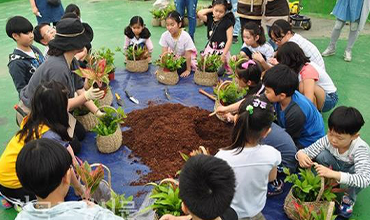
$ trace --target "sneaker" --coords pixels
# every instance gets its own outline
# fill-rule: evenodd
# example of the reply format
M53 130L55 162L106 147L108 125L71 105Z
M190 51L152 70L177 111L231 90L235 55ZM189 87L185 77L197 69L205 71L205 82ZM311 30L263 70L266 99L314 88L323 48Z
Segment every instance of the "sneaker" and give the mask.
M1 207L5 209L9 209L13 207L13 205L7 201L4 197L0 196L1 203Z
M233 36L232 43L234 44L238 43L238 36Z
M277 180L277 179L273 181L268 183L268 190L267 195L268 197L278 195L282 193L283 193L283 188L284 184L282 180Z
M351 53L350 51L345 51L344 54L344 61L349 62L351 62L352 58Z
M326 49L322 54L323 57L331 56L334 55L336 51L335 52L335 48L329 46L327 49L326 47Z
M344 195L342 198L342 201L339 207L338 216L341 216L345 218L350 218L352 214L353 210L354 202L348 195Z

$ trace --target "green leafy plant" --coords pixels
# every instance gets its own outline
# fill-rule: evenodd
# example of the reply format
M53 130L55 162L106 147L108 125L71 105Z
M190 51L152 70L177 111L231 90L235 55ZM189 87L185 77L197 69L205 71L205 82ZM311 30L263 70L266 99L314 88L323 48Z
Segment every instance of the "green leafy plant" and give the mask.
M172 179L164 179L159 184L151 182L147 184L154 186L150 198L154 199L154 203L146 209L153 209L157 214L160 217L166 214L171 214L175 216L179 216L182 214L181 205L182 201L179 197L179 189L178 185L176 181L170 182L167 180L174 180Z
M155 62L155 64L167 70L171 71L175 71L178 69L180 69L183 63L187 61L186 60L184 57L175 55L176 54L171 53L167 53L163 55L162 56L162 57Z
M109 73L113 70L114 66L110 65L107 65L106 60L104 59L99 58L94 54L92 54L89 58L87 68L78 68L80 69L74 71L77 75L81 76L81 77L89 79L89 83L92 84L92 82L96 82L100 88L102 86L103 82L107 84L109 83L108 73Z
M114 63L114 57L115 53L108 48L102 47L94 53L98 59L104 59L106 60L106 64L107 66L111 66L113 67L112 70L116 69L115 68Z
M337 217L335 215L333 216L332 214L334 210L334 201L333 203L328 206L330 207L321 207L319 211L317 212L315 211L313 206L299 203L294 203L294 206L296 211L295 215L296 219L303 220L333 220ZM330 219L327 218L328 212L330 212Z
M173 4L169 4L167 7L161 10L161 19L166 19L166 18L170 12L175 11L176 9L175 5Z
M311 202L315 201L320 190L321 186L321 178L313 173L311 169L299 169L299 174L291 174L288 168L284 168L284 173L288 176L285 178L285 182L293 183L293 196L303 202ZM325 184L324 192L322 196L321 200L326 201L331 201L335 199L336 195L331 191L334 185L332 181L327 180Z
M150 10L150 12L153 16L153 18L157 18L158 19L162 17L162 10L160 9L154 9Z
M118 52L122 52L126 58L128 60L144 60L148 58L149 54L149 52L146 46L142 47L141 47L137 45L132 45L128 47L124 53L121 48L117 47L116 50ZM135 56L135 59L134 58Z
M80 106L82 107L75 108L73 111L73 115L76 116L82 116L86 115L91 111L84 106Z
M131 204L133 200L133 196L125 197L125 194L116 194L112 189L111 194L111 199L103 204L100 204L104 206L104 204L106 208L112 211L115 215L123 217L123 219L127 219L130 214L129 208L131 207L130 204Z
M219 91L218 89L221 84L220 82L214 89L214 92L220 99L221 104L226 106L234 103L240 100L247 94L248 88L239 88L235 81L234 79L231 83L224 88L221 88Z
M101 182L104 177L104 170L101 164L100 166L99 166L93 170L86 160L83 164L82 161L77 158L76 158L79 162L74 165L76 171L79 176L80 176L81 180L85 186L84 193L82 196L83 198L90 199L93 194L98 187L100 182ZM82 163L81 164L81 165L78 164Z
M239 62L243 57L239 54L235 56L235 59L230 59L229 64L229 65L231 69L234 74L233 73L233 77L235 73L236 75L236 68Z
M205 72L216 72L219 68L219 67L223 65L223 63L221 59L221 56L217 54L212 54L208 55L200 56L200 58L198 58L197 63L198 69L201 71L205 70Z
M117 129L118 124L123 123L124 119L127 117L122 108L120 106L117 110L118 113L112 109L107 107L103 108L103 109L106 114L101 118L98 118L98 123L95 128L91 129L99 135L103 136L107 136L113 134Z

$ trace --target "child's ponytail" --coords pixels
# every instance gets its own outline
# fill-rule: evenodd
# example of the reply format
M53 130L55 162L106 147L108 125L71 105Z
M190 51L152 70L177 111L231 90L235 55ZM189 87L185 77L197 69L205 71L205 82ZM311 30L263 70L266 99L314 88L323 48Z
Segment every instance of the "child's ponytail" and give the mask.
M257 42L260 45L262 45L266 43L266 39L264 30L263 26L258 24L254 22L249 22L243 27L242 34L243 32L243 31L247 31L254 37L259 36L259 40L258 38Z
M133 32L131 27L136 24L138 24L143 27L143 29L139 36L139 37L144 39L148 39L151 35L150 31L145 26L143 18L140 16L133 16L130 20L130 24L125 28L124 33L127 37L131 39L131 38L135 37L135 34Z
M232 133L232 144L226 149L229 150L237 149L237 153L240 153L244 148L246 144L254 144L259 142L263 135L270 127L272 123L274 116L274 112L272 104L268 100L264 95L261 96L255 95L246 98L241 104L238 111L237 120Z

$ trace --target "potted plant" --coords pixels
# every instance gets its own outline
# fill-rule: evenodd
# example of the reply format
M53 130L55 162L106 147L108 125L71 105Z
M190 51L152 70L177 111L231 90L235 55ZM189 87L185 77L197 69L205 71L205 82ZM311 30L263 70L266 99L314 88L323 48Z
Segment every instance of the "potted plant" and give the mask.
M82 107L78 107L73 110L73 115L83 126L87 131L89 131L95 127L98 121L97 120L96 116L95 116L91 113L89 109L88 109L84 106L80 106ZM97 103L96 100L95 103Z
M125 52L123 52L121 48L117 47L115 51L123 53L126 59L126 69L131 72L138 73L145 72L148 70L149 66L149 62L148 58L149 56L149 52L146 46L142 47L143 46L134 45L132 45L127 48Z
M218 78L217 71L223 64L222 59L221 61L221 56L217 54L204 54L206 55L201 55L199 59L197 61L197 69L194 76L194 80L196 84L207 86L212 86L216 84L217 84Z
M152 26L155 27L161 26L161 24L162 10L160 9L153 9L149 12L153 15L152 22Z
M179 197L179 186L177 181L173 179L168 178L163 180L158 184L153 182L147 184L154 186L154 187L151 193L150 198L154 199L154 203L146 209L153 209L156 214L158 219L166 214L171 214L175 216L180 216L182 213L181 205L182 201Z
M98 109L102 109L105 113L104 117L98 118L98 123L93 130L97 135L96 139L97 143L98 150L103 153L110 153L114 152L119 149L122 143L122 136L120 126L121 123L123 123L126 116L123 109L120 106L117 110L110 106L103 106Z
M296 219L303 220L332 220L336 219L336 215L333 216L333 213L335 204L332 200L329 205L329 207L321 207L318 213L314 210L314 206L310 205L299 204L298 202L294 204L296 212Z
M186 62L185 58L168 52L162 55L161 58L156 61L155 64L161 67L157 70L156 75L157 80L161 83L171 85L175 85L179 81L179 77L177 73L177 70L181 68L184 62Z
M289 182L293 184L293 185L288 195L285 200L284 205L284 209L289 218L296 220L300 219L299 218L299 210L297 210L297 205L303 205L308 207L312 207L312 211L319 213L321 208L329 207L331 201L333 201L336 197L332 189L336 184L329 180L325 181L325 179L316 175L309 169L299 169L299 174L291 174L288 168L284 168L284 172L287 176L284 182Z
M131 204L133 203L133 196L125 197L125 194L122 194L122 195L115 193L112 189L111 194L111 199L107 202L100 204L104 207L112 211L115 215L120 216L124 219L128 219L130 212L129 208L132 208Z
M170 12L173 11L177 10L176 9L174 4L169 4L166 8L162 9L161 14L161 25L162 27L166 27L166 22L165 20Z
M79 160L80 163L75 163L74 167L81 180L84 185L84 194L81 196L86 199L90 199L93 197L92 196L99 186L100 182L103 180L104 176L104 170L102 165L100 164L96 169L92 170L92 168L88 163L87 161L83 162Z
M101 48L95 52L96 55L98 59L105 59L106 61L106 66L112 69L110 70L112 71L108 72L108 77L110 81L113 80L114 80L115 73L114 58L115 53L108 48L103 47Z

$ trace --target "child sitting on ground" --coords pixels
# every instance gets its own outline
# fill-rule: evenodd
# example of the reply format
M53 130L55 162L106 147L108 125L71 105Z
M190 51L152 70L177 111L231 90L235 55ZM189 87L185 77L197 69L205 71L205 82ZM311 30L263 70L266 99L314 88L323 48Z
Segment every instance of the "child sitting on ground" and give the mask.
M149 62L151 59L151 54L153 51L153 46L152 42L150 38L151 34L147 27L146 28L142 17L138 16L135 16L131 18L129 26L126 27L124 32L125 34L125 42L124 49L127 50L127 48L133 46L137 46L141 48L145 48L149 51L148 58Z
M182 200L182 211L189 216L176 217L169 214L162 216L160 220L188 220L192 219L203 220L237 220L238 216L230 206L232 200L235 192L235 176L233 171L229 165L225 161L215 157L207 155L195 155L197 156L190 157L182 169L180 175L179 185L180 191L180 197Z
M282 64L289 66L294 72L298 74L299 82L299 91L315 104L319 111L326 112L334 108L338 101L337 89L334 84L328 73L323 69L315 63L309 60L306 56L301 48L294 42L287 42L280 47L277 52L277 61Z
M77 15L80 20L81 18L81 12L79 7L75 4L69 4L65 9L64 13L66 14L67 13L73 13Z
M37 201L29 202L17 216L16 220L35 220L40 218L54 220L77 219L96 220L110 219L115 220L122 219L110 211L88 201L63 202L69 188L71 181L71 177L74 172L72 168L72 157L64 147L53 140L40 138L27 143L20 152L16 162L16 169L17 175L23 187L27 190L36 195Z
M266 62L271 58L273 58L274 54L274 50L272 46L268 42L267 44L265 34L263 27L254 22L248 22L242 29L243 44L240 53L242 57L247 57L250 59L254 59L261 63L262 66L265 70L270 68L270 65Z
M265 95L274 105L278 123L292 138L298 149L301 149L309 146L325 135L323 119L321 115L311 101L296 90L299 84L297 74L287 66L282 64L279 64L266 71L263 80L265 88Z
M351 216L357 195L361 189L368 187L370 184L370 152L368 144L360 138L359 131L364 124L364 120L361 114L357 109L350 107L340 106L333 111L329 117L328 122L329 131L326 135L307 148L299 151L296 156L301 167L311 167L313 164L319 176L334 179L341 184L348 185L348 193L343 196L338 215L348 218ZM317 163L312 163L314 158Z
M32 45L34 37L33 32L33 27L31 23L25 18L21 16L14 16L7 21L6 28L6 34L16 42L17 46L13 53L9 55L9 62L8 64L9 72L12 78L18 93L27 85L31 77L44 60L44 56L39 49Z
M188 33L182 29L182 19L180 15L177 11L172 11L167 15L166 20L166 25L167 31L162 34L159 44L162 46L162 55L171 52L179 56L185 57L186 61L181 68L176 71L182 77L186 77L190 75L191 71L196 69L196 63L197 51L192 39Z
M230 49L232 44L233 36L233 27L235 23L235 18L232 12L230 11L232 7L230 3L226 0L213 0L212 4L212 8L203 9L198 12L198 17L207 24L207 35L208 41L206 47L204 51L204 55L209 54L217 54L221 55L222 62L224 63L224 67L230 72L230 69L228 65L228 62L230 58ZM224 71L224 68L220 68L219 75L222 75Z
M261 139L266 137L270 131L270 127L274 118L274 110L273 106L265 97L249 96L241 103L236 118L236 122L232 134L232 145L225 149L221 149L215 156L224 160L233 168L236 178L236 191L231 206L237 213L239 219L247 218L258 219L264 219L261 212L264 207L266 202L266 198L268 182L277 179L277 167L281 162L281 156L279 152L271 146L259 144Z

